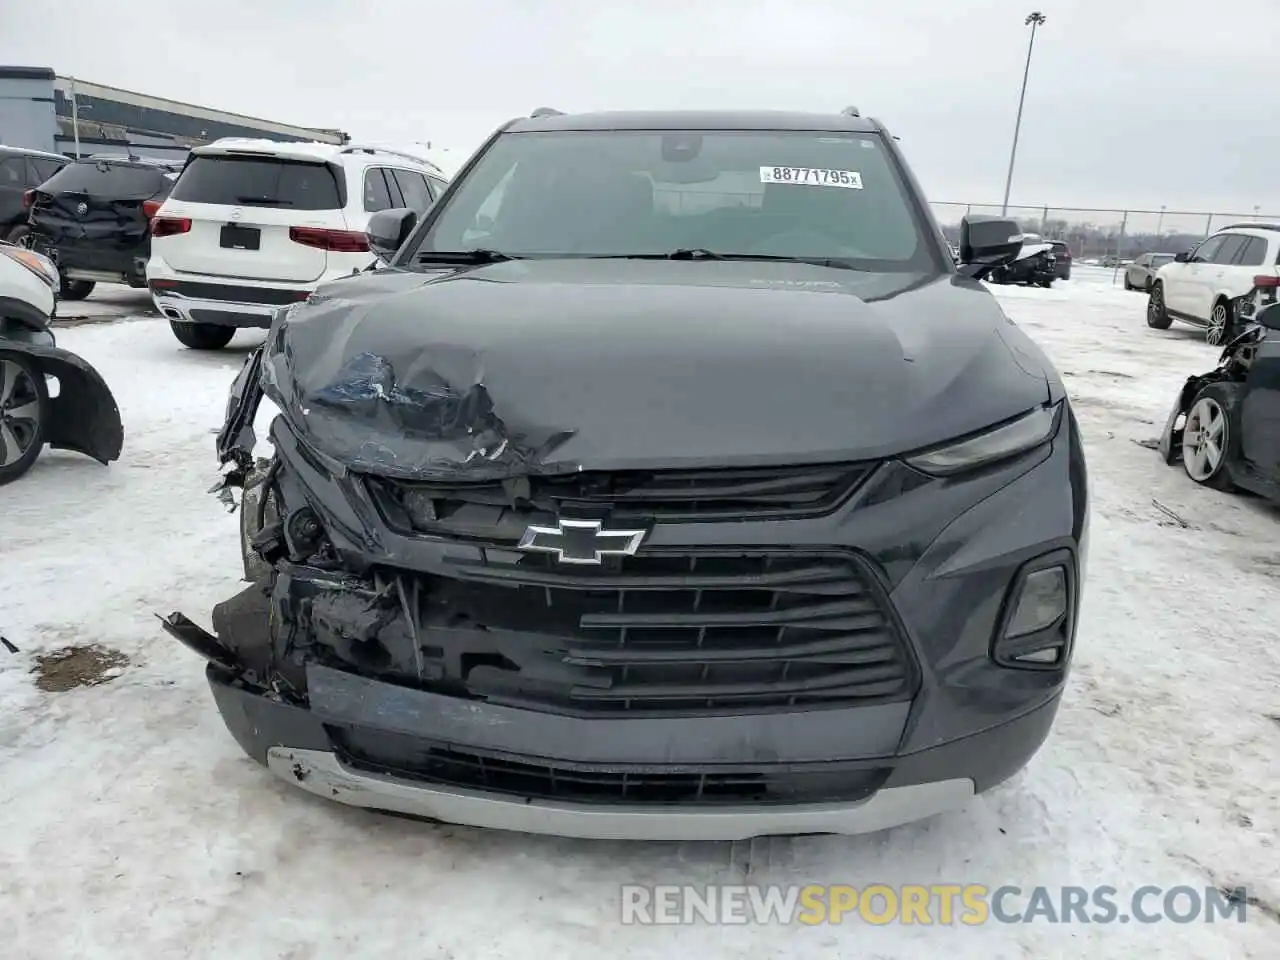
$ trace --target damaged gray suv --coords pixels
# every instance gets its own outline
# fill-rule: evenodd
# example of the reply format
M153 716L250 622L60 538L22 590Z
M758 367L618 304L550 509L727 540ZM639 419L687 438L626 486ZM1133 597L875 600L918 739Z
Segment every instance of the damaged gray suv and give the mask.
M630 113L565 115L543 109L496 131L426 214L384 210L368 227L380 268L323 286L306 302L284 308L234 383L218 445L227 488L241 487L246 589L213 609L211 634L176 612L165 628L204 657L216 704L233 736L253 759L300 788L347 804L470 825L593 838L737 839L769 834L873 831L959 806L1023 768L1048 735L1072 661L1089 520L1086 471L1079 431L1058 373L978 280L1021 248L1014 222L977 216L963 222L958 266L891 134L859 114ZM275 406L269 459L255 459L254 421L264 394Z

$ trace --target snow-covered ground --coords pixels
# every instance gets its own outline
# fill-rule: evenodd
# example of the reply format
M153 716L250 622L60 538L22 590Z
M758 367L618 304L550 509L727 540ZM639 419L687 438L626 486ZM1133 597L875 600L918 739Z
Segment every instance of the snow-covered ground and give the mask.
M1047 290L996 288L1006 310L1048 348L1070 385L1088 449L1094 500L1092 556L1075 670L1051 740L1023 774L961 810L930 822L861 838L805 838L734 844L633 844L572 842L417 823L330 805L276 782L242 755L221 724L205 685L201 661L162 634L154 617L179 608L204 621L212 605L238 588L235 522L206 491L212 480L212 429L220 422L227 387L254 336L215 356L181 350L162 321L138 320L66 329L61 341L96 364L117 392L127 428L125 458L107 470L74 455L47 453L25 480L0 490L0 631L20 652L0 656L0 954L20 960L137 957L299 960L334 958L744 957L983 958L1279 957L1280 923L1251 907L1247 923L931 926L619 926L619 885L625 883L760 883L1112 885L1124 896L1143 885L1245 885L1265 905L1280 905L1280 722L1280 658L1274 613L1280 606L1279 512L1252 499L1204 491L1137 442L1153 438L1184 375L1210 367L1216 355L1191 329L1148 330L1141 297L1111 286L1112 272L1078 266L1075 280ZM40 654L91 642L124 653L131 662L103 685L44 693L31 672Z

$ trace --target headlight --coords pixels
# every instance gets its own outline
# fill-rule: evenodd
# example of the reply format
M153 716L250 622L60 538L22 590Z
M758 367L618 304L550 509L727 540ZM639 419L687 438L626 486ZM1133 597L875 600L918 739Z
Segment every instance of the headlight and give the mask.
M925 473L935 476L948 476L1016 456L1046 443L1056 433L1062 406L1061 400L1055 404L1038 408L1016 419L979 434L908 456L904 458L909 465Z
M53 289L57 289L60 284L58 272L52 261L42 255L21 247L6 245L0 245L0 253L19 263L42 279Z

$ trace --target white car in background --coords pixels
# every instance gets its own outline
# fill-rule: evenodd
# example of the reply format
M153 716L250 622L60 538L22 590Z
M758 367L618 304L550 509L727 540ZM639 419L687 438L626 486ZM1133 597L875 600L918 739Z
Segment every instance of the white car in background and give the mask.
M422 214L447 187L448 179L439 166L424 156L373 146L347 146L228 138L194 149L176 184L152 220L147 282L158 310L169 319L176 338L189 348L209 350L225 347L239 327L269 327L273 313L282 306L305 300L320 283L361 271L376 262L364 233L371 215L385 209L408 208Z
M1269 285L1272 278L1280 275L1280 224L1238 223L1222 228L1187 253L1178 253L1174 261L1159 268L1152 283L1147 310L1147 324L1154 329L1167 329L1173 320L1204 328L1206 343L1219 347L1230 341L1235 334L1241 306L1259 286Z

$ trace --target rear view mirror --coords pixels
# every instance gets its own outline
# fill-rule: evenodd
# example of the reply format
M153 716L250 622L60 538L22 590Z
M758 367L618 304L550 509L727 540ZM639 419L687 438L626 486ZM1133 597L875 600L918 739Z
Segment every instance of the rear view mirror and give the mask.
M965 273L979 279L992 269L1012 261L1021 250L1024 238L1018 224L1010 219L984 215L972 215L962 218L959 245L960 263L966 268Z
M1189 261L1190 257L1190 252L1178 252L1174 258L1174 262L1181 263L1185 263Z
M382 261L389 261L404 242L417 224L418 217L416 212L407 208L392 208L374 213L370 218L366 231L366 235L371 252Z

